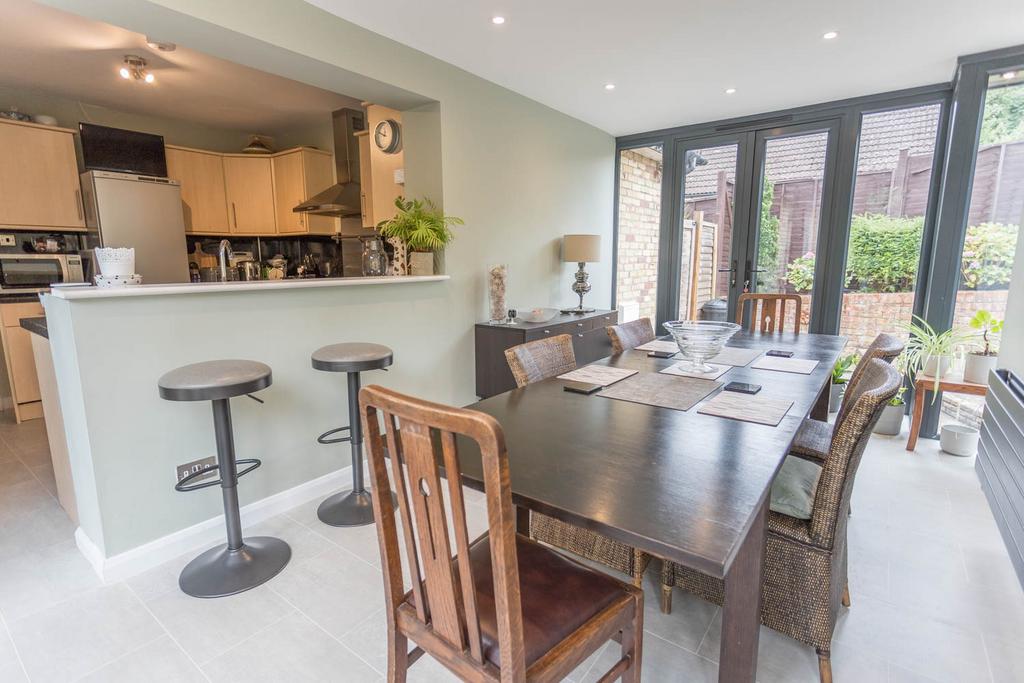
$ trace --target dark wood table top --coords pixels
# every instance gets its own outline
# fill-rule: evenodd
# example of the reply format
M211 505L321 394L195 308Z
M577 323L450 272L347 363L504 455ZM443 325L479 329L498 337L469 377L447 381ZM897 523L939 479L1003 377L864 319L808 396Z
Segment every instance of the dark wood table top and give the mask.
M686 412L564 391L560 380L550 379L467 406L494 416L503 427L508 450L514 504L586 527L664 558L675 560L711 575L723 577L764 500L801 423L828 382L833 365L845 345L844 337L809 334L749 334L742 331L732 338L730 347L794 350L794 357L821 361L810 375L735 367L718 379L762 384L761 396L793 400L793 406L777 428L700 414L695 405ZM655 372L679 360L650 358L643 351L628 351L597 363ZM464 439L458 444L464 482L482 489L479 452L474 444Z

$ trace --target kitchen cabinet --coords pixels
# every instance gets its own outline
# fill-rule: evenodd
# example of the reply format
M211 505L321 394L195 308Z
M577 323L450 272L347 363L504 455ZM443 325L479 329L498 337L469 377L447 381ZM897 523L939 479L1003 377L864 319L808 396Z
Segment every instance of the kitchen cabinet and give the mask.
M22 318L39 317L45 315L41 304L33 302L0 305L0 337L16 420L18 423L42 416L41 397L35 362L33 355L30 333L19 325Z
M73 130L0 119L0 227L34 227L65 230L86 230L74 141Z
M275 198L277 231L281 234L335 234L339 222L333 217L293 212L293 208L313 195L331 186L334 182L333 159L331 153L305 148L300 148L272 156L272 164Z
M222 235L230 232L226 191L223 155L204 151L166 145L168 177L180 181L185 228L186 233L193 233Z
M360 181L363 198L363 227L372 227L396 214L395 199L404 194L404 185L395 182L395 172L404 169L404 152L400 151L390 154L384 152L375 144L374 137L376 127L382 122L391 119L401 124L401 115L398 111L377 105L367 104L367 132L359 137L360 155Z
M228 216L231 234L260 235L271 235L277 232L272 160L269 156L224 155L223 160Z

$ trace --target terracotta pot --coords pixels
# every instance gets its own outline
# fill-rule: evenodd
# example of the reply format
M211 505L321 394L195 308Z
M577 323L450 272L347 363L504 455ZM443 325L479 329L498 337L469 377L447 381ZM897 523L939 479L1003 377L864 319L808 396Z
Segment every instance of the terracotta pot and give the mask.
M998 356L994 355L985 355L977 353L968 353L965 358L964 377L964 381L980 384L987 384L990 371L996 368L998 360Z
M903 423L905 412L905 404L902 403L898 405L891 405L887 404L883 409L882 413L873 431L876 434L892 436L899 436L902 430Z
M425 276L434 275L434 254L431 252L409 252L409 275L418 276Z
M829 412L834 413L838 412L847 386L846 382L839 384L833 383L830 385L829 404Z

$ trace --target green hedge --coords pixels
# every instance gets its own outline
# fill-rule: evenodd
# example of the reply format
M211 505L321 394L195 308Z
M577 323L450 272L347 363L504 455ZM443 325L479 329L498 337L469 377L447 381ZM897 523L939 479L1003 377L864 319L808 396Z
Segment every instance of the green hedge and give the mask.
M923 218L890 217L882 215L866 214L852 217L845 285L851 290L865 292L912 292L919 260L923 229ZM1018 226L993 223L968 227L962 261L961 287L968 289L997 289L1007 287L1010 279L1018 230ZM814 269L814 254L809 253L787 264L787 281L798 292L810 290Z

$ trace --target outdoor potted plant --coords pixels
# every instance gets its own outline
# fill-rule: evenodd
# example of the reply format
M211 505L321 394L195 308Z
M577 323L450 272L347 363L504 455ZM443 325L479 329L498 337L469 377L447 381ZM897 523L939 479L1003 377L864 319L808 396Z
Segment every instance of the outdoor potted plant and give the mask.
M965 357L964 374L965 381L980 384L987 384L990 371L995 369L998 359L998 336L1003 326L1003 321L996 318L987 310L979 310L969 322L970 328L981 332L982 347L980 351L974 351L967 353Z
M887 402L873 430L876 434L892 436L899 436L902 430L903 420L906 410L906 402L903 397L908 388L904 385L898 389L897 394ZM905 377L907 359L905 354L901 354L894 362L894 366Z
M855 365L858 359L857 354L849 354L838 359L833 367L831 379L829 401L829 412L838 412L844 395L847 384L847 379L845 376L849 369Z
M397 211L394 217L380 222L377 226L379 233L387 238L400 240L408 251L409 275L434 275L434 253L444 248L454 237L450 226L463 224L463 220L457 217L445 216L430 199L418 199L406 200L399 196L395 201Z
M937 392L939 380L948 373L952 366L954 355L958 346L968 339L967 334L956 327L939 333L921 317L914 316L914 322L901 324L902 328L910 334L905 350L906 358L906 374L913 378L920 372L935 379L935 389Z

